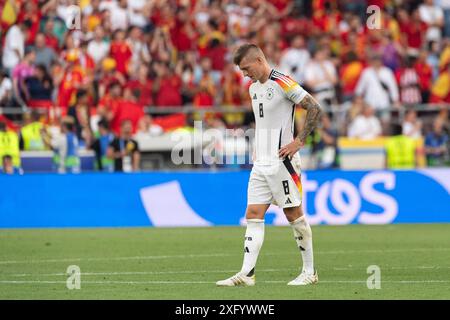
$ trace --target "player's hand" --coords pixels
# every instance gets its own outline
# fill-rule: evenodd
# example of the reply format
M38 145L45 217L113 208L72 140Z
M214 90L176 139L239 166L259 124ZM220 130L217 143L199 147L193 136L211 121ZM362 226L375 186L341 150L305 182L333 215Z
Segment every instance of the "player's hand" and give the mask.
M279 154L280 158L290 157L288 158L291 159L300 149L304 144L304 142L302 142L298 139L294 139L292 142L284 146L279 150Z

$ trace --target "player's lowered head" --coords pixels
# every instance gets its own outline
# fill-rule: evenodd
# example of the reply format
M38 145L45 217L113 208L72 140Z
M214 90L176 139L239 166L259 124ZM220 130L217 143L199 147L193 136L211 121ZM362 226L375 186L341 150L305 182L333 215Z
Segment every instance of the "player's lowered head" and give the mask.
M269 77L271 70L271 68L267 61L263 52L257 45L251 44L243 44L235 51L233 62L240 68L244 75L250 77L254 82L258 81L264 83Z

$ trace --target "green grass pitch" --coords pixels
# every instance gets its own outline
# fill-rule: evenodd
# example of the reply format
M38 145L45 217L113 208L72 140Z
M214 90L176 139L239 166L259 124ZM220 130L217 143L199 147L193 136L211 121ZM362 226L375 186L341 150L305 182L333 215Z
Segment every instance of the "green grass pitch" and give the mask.
M288 299L450 299L450 224L412 224L405 225L365 226L361 225L339 226L313 226L315 260L319 275L319 284L300 288L285 285L298 275L301 259L290 228L266 226L265 240L256 269L256 287L217 288L214 282L232 275L241 268L245 227L176 228L13 229L0 231L0 299L252 299L265 300ZM66 286L67 275L66 270L69 265L78 265L81 270L81 289L68 290ZM375 264L381 268L381 289L367 289L367 267Z

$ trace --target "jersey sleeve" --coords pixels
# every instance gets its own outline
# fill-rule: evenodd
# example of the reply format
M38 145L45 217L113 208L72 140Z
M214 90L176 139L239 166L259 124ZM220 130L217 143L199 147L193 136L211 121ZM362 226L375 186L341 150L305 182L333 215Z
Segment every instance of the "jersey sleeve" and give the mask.
M276 82L279 86L282 92L286 97L288 99L294 103L299 104L308 93L294 80L290 77L277 72L272 72L271 79Z

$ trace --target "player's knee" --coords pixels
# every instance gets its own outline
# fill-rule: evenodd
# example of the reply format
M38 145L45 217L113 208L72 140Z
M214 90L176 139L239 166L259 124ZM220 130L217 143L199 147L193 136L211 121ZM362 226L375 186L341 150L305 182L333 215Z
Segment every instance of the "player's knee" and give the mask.
M246 214L246 219L263 219L264 217L264 210L251 206L250 205L247 209Z
M295 221L297 219L302 216L302 214L301 207L292 207L288 208L284 208L283 210L286 217L289 222Z

